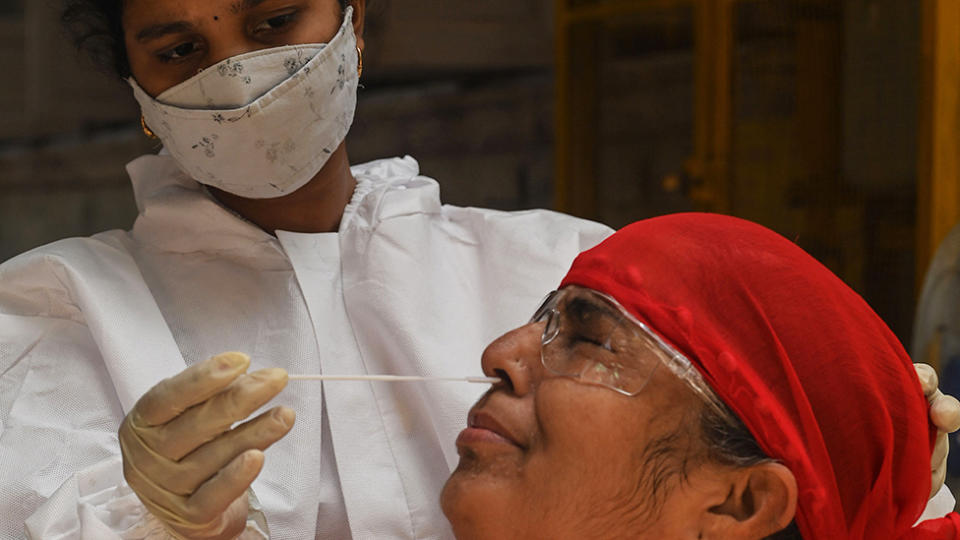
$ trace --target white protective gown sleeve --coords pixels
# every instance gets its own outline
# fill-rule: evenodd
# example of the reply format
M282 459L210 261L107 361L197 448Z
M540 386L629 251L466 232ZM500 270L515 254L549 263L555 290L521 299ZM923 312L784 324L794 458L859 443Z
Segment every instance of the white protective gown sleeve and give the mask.
M27 527L36 538L146 538L156 529L121 477L116 431L125 413L150 386L198 361L227 350L241 350L253 357L252 369L277 366L294 373L379 373L459 376L480 373L479 354L498 335L525 322L542 297L559 282L575 256L612 232L604 226L547 211L503 212L440 205L438 183L421 175L413 158L382 160L353 168L359 184L337 234L267 234L216 204L202 187L182 173L168 155L140 157L129 166L140 214L132 230L62 241L29 252L0 265L0 515L0 538L23 537ZM404 384L292 382L275 401L295 408L299 419L290 434L267 452L266 466L252 488L262 504L273 538L451 538L450 530L439 508L438 493L456 461L455 436L464 427L466 411L485 387L458 383Z

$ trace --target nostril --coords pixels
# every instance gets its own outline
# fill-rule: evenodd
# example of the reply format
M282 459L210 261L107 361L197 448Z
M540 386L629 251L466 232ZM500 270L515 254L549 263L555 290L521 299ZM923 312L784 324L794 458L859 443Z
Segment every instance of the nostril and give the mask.
M514 387L512 380L506 370L498 368L493 370L495 376L500 378L503 384L513 393Z

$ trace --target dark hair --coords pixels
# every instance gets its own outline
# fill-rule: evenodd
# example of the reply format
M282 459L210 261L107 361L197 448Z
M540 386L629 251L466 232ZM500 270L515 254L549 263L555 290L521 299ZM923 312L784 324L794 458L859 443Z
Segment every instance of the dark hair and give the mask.
M735 468L744 468L773 460L764 453L755 439L740 419L723 403L710 392L712 403L701 402L700 406L687 412L682 420L665 434L646 443L637 458L641 474L632 492L644 494L643 503L632 509L638 523L644 523L659 515L670 493L680 484L687 481L692 467L704 463L712 463ZM764 540L803 540L794 520L787 528L769 536Z
M704 405L700 421L700 438L706 449L708 459L714 462L735 467L747 467L774 460L765 454L754 437L740 419L724 405L719 405L723 409L719 411ZM788 527L768 537L767 540L803 540L795 520Z
M65 0L61 21L78 49L87 53L99 67L125 78L130 75L130 70L122 24L123 6L124 0ZM341 8L345 9L350 0L339 0Z
M68 33L79 50L87 52L99 67L111 71L124 78L131 75L126 50L122 25L123 0L66 0L61 19Z

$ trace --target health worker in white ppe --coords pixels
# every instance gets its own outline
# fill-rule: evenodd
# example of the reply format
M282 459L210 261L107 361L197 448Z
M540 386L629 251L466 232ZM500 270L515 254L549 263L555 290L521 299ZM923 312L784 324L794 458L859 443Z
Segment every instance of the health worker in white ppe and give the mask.
M438 375L479 375L478 354L493 338L522 322L578 253L611 233L605 226L546 211L508 213L440 205L438 182L420 175L414 158L395 158L350 167L344 140L353 118L360 70L365 3L330 0L71 0L73 26L97 29L96 44L112 43L118 67L142 107L144 125L162 140L164 151L137 159L128 166L140 214L132 229L54 243L5 262L0 272L0 537L67 538L138 538L165 533L125 481L117 430L138 399L159 381L225 351L243 351L252 359L249 372L280 366L291 373ZM283 394L285 408L259 421L268 432L289 428L296 411L296 427L271 449L252 490L268 518L271 538L446 538L452 534L437 502L440 490L457 460L454 442L470 406L488 386L457 383L399 384L341 383L292 383ZM194 441L181 440L178 447L150 448L177 459ZM259 404L243 392L237 399L244 417ZM270 371L243 380L272 383ZM192 490L192 485L164 486L180 493ZM245 494L237 505L248 511ZM186 424L184 438L196 433Z
M365 0L68 0L66 19L129 83L142 109L144 127L162 140L164 151L137 159L128 166L140 214L131 229L53 243L0 265L0 538L228 538L233 536L284 538L451 538L438 502L439 491L458 460L454 440L484 386L459 383L287 383L286 373L458 376L479 374L478 355L493 338L524 322L529 311L565 273L574 257L611 233L605 226L546 211L509 213L441 205L436 181L419 175L416 161L406 156L350 167L344 140L352 122L362 66ZM945 431L955 427L956 403L941 397L931 408L931 417ZM285 387L280 405L231 430ZM944 457L933 455L934 475Z

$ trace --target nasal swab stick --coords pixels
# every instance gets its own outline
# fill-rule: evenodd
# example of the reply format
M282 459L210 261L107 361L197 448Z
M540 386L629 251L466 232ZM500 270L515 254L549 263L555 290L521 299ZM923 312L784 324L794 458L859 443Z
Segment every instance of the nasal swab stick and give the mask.
M294 381L298 380L305 381L372 381L395 382L438 381L463 382L473 383L490 384L496 383L502 380L496 377L436 377L414 376L384 375L288 375L289 380Z

